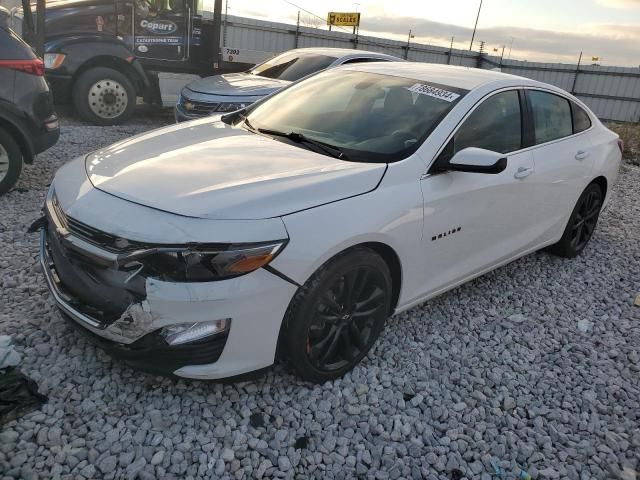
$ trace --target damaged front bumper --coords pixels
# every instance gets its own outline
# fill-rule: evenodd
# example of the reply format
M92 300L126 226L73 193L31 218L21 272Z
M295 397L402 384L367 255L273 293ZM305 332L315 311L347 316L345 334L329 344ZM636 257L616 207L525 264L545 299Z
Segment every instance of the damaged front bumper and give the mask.
M54 207L49 201L46 206L47 222L41 224L40 261L50 291L58 307L92 342L136 368L156 373L168 373L187 378L212 379L232 377L270 366L274 362L279 330L287 307L297 287L263 269L239 277L220 281L196 283L174 283L138 275L129 283L130 273L117 269L117 255L85 240L74 232L78 226L60 224ZM224 332L180 345L169 345L161 333L164 328L174 325L212 321L227 318L231 327Z
M85 313L76 306L78 300L67 292L58 275L47 244L47 233L45 229L41 230L40 248L40 262L50 291L57 305L63 313L86 338L112 355L124 361L135 368L153 373L172 374L178 369L191 365L211 364L218 361L224 349L228 336L227 332L183 345L168 345L158 328L154 324L147 301L132 305L115 321L109 324Z

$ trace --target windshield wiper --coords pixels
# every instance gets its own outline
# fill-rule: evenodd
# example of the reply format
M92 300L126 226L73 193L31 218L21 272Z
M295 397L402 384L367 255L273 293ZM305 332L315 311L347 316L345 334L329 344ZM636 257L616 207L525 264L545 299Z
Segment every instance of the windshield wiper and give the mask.
M342 150L335 146L310 138L299 132L283 132L276 130L261 128L257 128L258 132L266 135L277 136L289 139L297 143L305 143L319 148L330 156L343 160L348 160L348 158Z

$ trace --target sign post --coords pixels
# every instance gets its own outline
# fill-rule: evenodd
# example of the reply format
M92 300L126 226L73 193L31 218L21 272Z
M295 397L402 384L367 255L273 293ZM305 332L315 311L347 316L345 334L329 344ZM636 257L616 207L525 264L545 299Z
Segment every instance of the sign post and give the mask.
M354 48L358 49L357 48L358 40L358 32L360 21L360 12L329 12L327 18L327 23L330 32L333 26L353 26L354 41Z

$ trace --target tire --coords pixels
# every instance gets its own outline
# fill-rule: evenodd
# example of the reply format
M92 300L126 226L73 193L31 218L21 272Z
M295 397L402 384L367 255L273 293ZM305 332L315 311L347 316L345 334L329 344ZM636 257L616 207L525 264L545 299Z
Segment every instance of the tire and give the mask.
M582 252L590 240L596 227L604 197L601 187L595 183L591 183L583 192L579 198L569 220L567 225L559 242L549 247L549 251L556 255L567 258L574 258Z
M86 121L100 126L118 125L129 119L135 110L136 100L136 92L132 83L126 75L114 69L105 67L96 67L83 72L75 82L73 88L74 95L73 100L74 106L79 115Z
M18 179L22 170L23 164L23 160L22 153L19 146L10 133L0 127L0 195L4 195L14 186Z
M284 321L284 344L289 361L298 375L304 380L315 383L321 383L341 377L355 366L368 352L380 334L391 309L392 282L389 268L382 258L370 249L358 247L344 252L322 266L297 292L288 308ZM353 302L354 297L360 301Z

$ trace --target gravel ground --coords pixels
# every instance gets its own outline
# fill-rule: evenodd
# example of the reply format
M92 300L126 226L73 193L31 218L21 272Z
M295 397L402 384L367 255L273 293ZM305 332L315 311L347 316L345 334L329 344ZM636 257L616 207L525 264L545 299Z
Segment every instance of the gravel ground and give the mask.
M169 115L155 114L120 127L100 128L65 119L60 142L25 170L16 190L0 199L0 332L11 335L24 359L21 368L50 399L41 409L0 427L0 479L66 478L142 479L203 478L471 478L490 479L495 472L492 461L504 469L507 478L517 478L521 466L534 478L640 478L640 309L632 304L640 289L640 167L625 165L610 208L604 213L592 243L581 257L568 261L538 252L392 319L367 360L343 379L320 386L304 385L279 365L258 380L230 385L166 379L136 372L109 358L68 327L53 306L37 264L37 238L24 230L36 218L53 172L68 159L124 137L170 122Z

